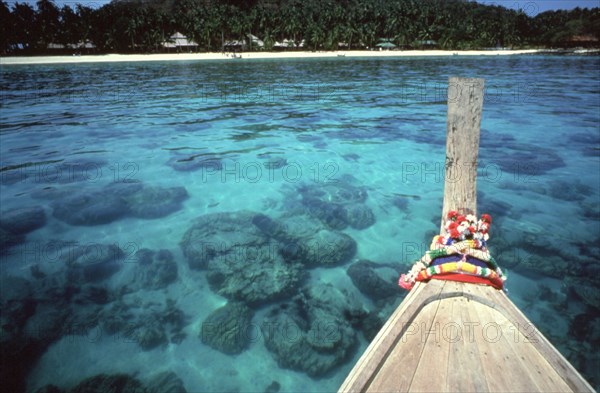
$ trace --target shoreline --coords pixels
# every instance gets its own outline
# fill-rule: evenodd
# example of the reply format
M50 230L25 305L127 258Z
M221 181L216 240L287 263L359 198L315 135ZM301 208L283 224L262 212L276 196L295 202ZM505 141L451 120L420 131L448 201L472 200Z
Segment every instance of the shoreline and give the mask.
M81 63L126 62L165 61L194 61L256 59L294 59L317 58L335 58L339 57L354 58L411 57L446 56L482 56L535 54L548 51L540 49L528 49L526 50L474 50L464 51L430 50L384 51L341 51L319 52L301 51L295 52L243 52L236 54L237 57L233 58L231 53L209 53L165 54L129 54L125 55L117 54L70 56L39 56L17 57L0 57L0 65L66 64Z

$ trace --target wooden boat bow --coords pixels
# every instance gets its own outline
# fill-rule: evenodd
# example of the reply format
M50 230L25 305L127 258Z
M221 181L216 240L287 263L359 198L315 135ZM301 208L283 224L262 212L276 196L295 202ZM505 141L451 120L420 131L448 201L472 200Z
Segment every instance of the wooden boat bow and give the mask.
M434 279L427 282L417 282L367 348L340 388L341 392L594 392L593 388L524 315L502 291L486 285ZM442 220L450 210L458 210L465 213L476 214L477 206L476 195L477 161L484 86L483 79L449 78L445 187Z

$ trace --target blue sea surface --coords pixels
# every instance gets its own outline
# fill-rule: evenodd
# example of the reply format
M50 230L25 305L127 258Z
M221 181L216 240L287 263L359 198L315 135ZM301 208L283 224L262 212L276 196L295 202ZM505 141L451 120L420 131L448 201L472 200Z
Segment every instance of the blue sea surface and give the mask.
M363 59L255 60L3 66L0 72L0 248L3 385L31 393L48 384L69 390L92 376L105 375L86 382L96 384L108 375L125 374L126 383L185 389L189 392L335 392L375 334L405 295L395 282L423 254L439 229L443 194L448 76L486 78L477 186L479 212L493 215L489 249L509 276L506 286L510 298L597 390L600 384L600 307L600 57L521 56Z

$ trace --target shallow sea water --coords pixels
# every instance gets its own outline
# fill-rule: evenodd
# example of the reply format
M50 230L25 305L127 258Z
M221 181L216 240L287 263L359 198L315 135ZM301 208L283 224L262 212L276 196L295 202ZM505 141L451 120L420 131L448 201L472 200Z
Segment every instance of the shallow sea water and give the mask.
M447 77L456 75L486 78L486 89L479 158L479 211L494 216L490 246L500 265L508 270L507 290L515 303L597 389L600 384L600 357L593 349L600 341L600 316L597 295L600 264L600 57L509 56L464 58L456 56L437 58L282 60L10 66L1 68L0 139L0 200L3 219L15 208L41 206L47 221L10 247L4 247L0 265L3 283L24 277L39 306L18 325L24 330L47 325L43 311L53 312L40 295L48 277L64 274L72 247L115 244L124 254L109 277L94 283L109 292L108 300L77 304L78 317L67 315L65 322L87 320L85 329L63 329L35 359L25 377L28 392L50 383L68 389L89 376L125 372L143 381L162 371L175 371L188 391L264 391L278 385L281 391L335 391L369 342L357 331L355 344L341 362L319 378L279 366L258 328L279 301L254 307L250 345L239 354L227 355L204 344L198 336L204 320L228 300L211 289L205 270L191 269L179 243L196 217L212 213L248 210L276 219L297 215L305 188L316 190L340 183L367 193L364 203L374 214L375 223L362 229L348 227L340 230L356 241L357 251L350 261L336 265L306 268L307 276L295 292L320 284L330 284L361 304L362 310L379 312L384 319L405 296L399 289L395 298L382 305L360 292L346 273L349 265L362 258L387 267L378 270L391 283L423 253L439 225L443 192ZM171 298L185 317L179 328L182 337L149 349L101 327L109 309L119 302L142 314ZM156 214L166 196L149 197L139 214L121 214L107 191L92 204L96 221L113 214L118 218L93 225L77 216L77 205L61 205L70 195L91 193L128 182L142 182L146 187L185 188L188 197ZM169 249L177 266L177 280L158 290L144 288L123 295L119 288L131 279L137 266L136 251ZM573 288L583 279L590 297ZM15 296L3 285L2 301Z

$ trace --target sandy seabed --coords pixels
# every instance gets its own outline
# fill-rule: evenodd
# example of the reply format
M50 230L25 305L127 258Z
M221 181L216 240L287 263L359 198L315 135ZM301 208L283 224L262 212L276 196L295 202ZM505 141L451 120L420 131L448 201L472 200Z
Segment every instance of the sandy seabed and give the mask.
M324 52L244 52L234 55L230 53L204 53L170 54L142 54L126 55L116 54L72 56L43 56L21 57L0 57L0 65L39 64L78 63L113 62L167 61L192 61L215 60L272 59L317 58L349 57L347 58L408 57L433 56L477 56L510 55L531 54L539 52L536 48L527 50L500 50L466 51L424 50L398 51L346 51Z

